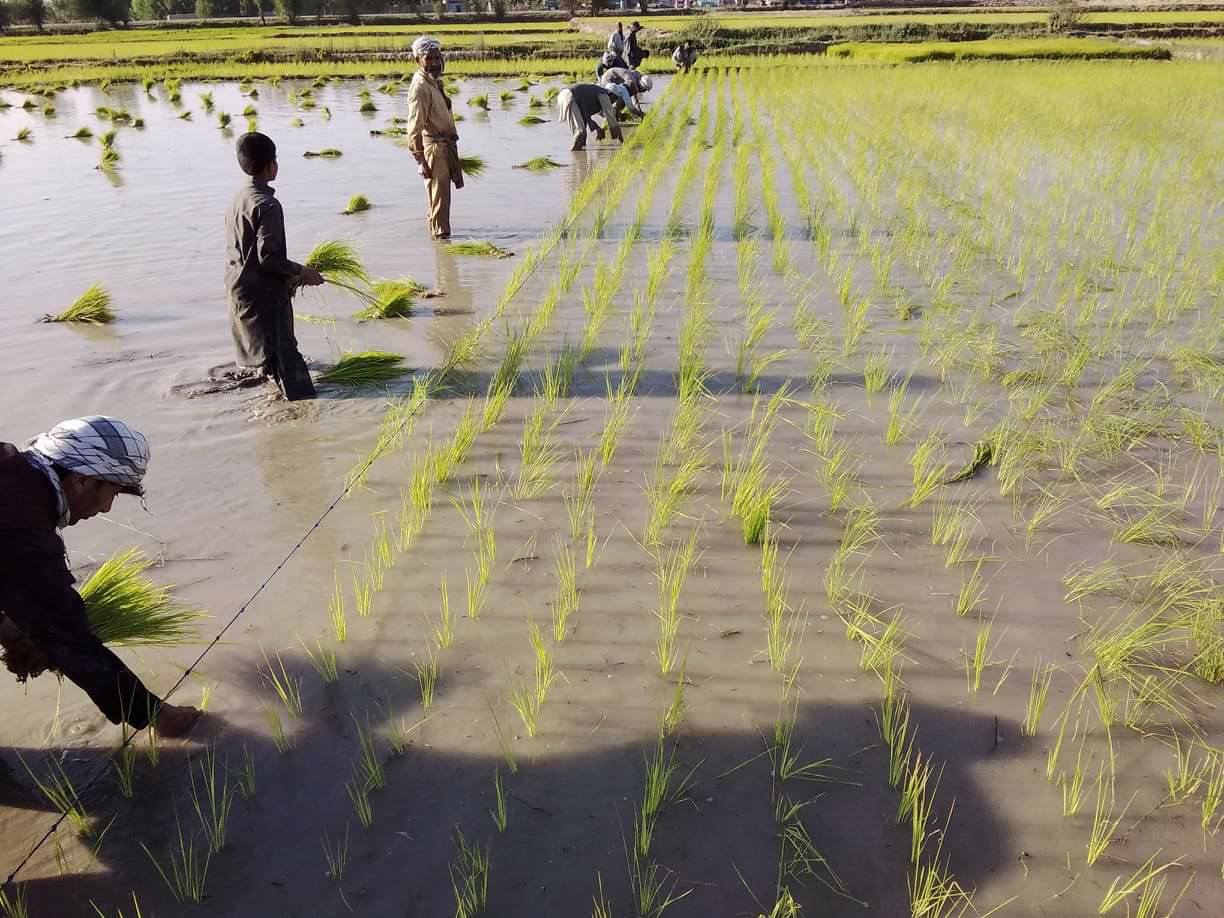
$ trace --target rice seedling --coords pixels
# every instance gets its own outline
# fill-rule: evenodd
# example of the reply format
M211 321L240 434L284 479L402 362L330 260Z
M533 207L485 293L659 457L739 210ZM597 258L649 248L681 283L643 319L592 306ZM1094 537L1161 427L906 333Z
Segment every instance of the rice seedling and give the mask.
M1091 754L1086 764L1083 758L1086 744L1086 737L1081 739L1073 771L1069 778L1066 774L1060 775L1060 782L1062 794L1063 817L1069 817L1077 814L1083 802L1084 788L1085 765L1091 763Z
M494 784L494 790L495 808L488 811L495 824L499 833L504 833L506 829L508 820L507 818L506 793L500 775L500 769L495 769Z
M524 500L537 496L552 487L555 482L553 472L563 457L555 442L555 433L559 419L554 419L550 425L546 420L547 404L542 404L525 419L520 437L520 452L521 462L512 492L516 500Z
M283 755L296 748L296 741L293 735L286 733L278 711L275 707L268 705L263 705L263 712L271 732L274 745L278 752Z
M553 637L557 643L563 642L568 634L568 621L577 609L579 601L579 590L577 584L577 572L575 556L571 545L557 539L555 572L557 584L552 605Z
M917 400L909 409L905 411L905 401L911 376L907 377L892 389L889 394L888 411L888 418L884 437L886 445L895 446L908 436L916 426L917 415L921 409L921 399Z
M66 309L55 315L45 315L41 321L46 322L69 322L87 324L107 324L115 321L116 316L111 307L111 295L98 283L94 283Z
M1129 803L1115 816L1113 815L1115 802L1112 775L1107 783L1103 765L1098 774L1096 800L1092 829L1087 846L1087 864L1092 865L1102 856L1112 840L1117 828L1129 807Z
M356 773L345 784L346 793L354 809L356 815L362 827L367 829L371 827L373 820L373 812L368 788L362 781Z
M888 691L885 695L876 718L880 735L888 750L889 760L888 776L890 786L895 789L900 787L914 742L914 733L909 729L910 707L905 696L895 691ZM885 671L885 681L895 678L894 672L890 669Z
M489 109L489 100L487 94L479 94L469 97L468 102L469 106L486 111Z
M195 838L185 836L176 808L175 812L177 835L177 841L170 846L166 853L167 867L163 867L162 863L142 841L141 846L159 874L179 903L189 902L198 903L203 901L207 875L213 853L211 847L206 847L202 856L196 849Z
M217 112L218 127L223 130L228 129L232 121L232 116L228 113L223 111Z
M687 708L687 703L685 699L685 692L687 664L687 650L677 675L676 685L670 702L661 720L660 729L662 734L666 736L674 735L682 724Z
M345 216L368 211L372 205L368 197L362 194L354 194L350 198L346 206L342 212Z
M520 118L518 124L525 126L532 126L540 124L547 123L547 119L542 118L530 113ZM550 168L562 166L561 164L553 162L549 157L539 157L531 162L544 161L550 164L534 168L525 164L521 167L530 169L533 171L544 171Z
M334 573L334 586L329 598L328 606L329 622L336 641L342 644L347 638L347 622L344 595L340 582L338 569Z
M1051 663L1042 668L1039 657L1035 660L1025 715L1021 728L1022 736L1036 736L1048 697L1051 684L1055 669L1054 664Z
M192 114L190 110L185 110L177 116L179 120L190 121L192 120Z
M248 749L244 743L243 748L243 762L237 777L237 785L240 795L247 801L254 799L256 792L256 779L254 761Z
M487 847L482 851L478 846L468 844L460 831L456 830L456 844L457 852L455 862L450 865L449 869L455 901L455 918L475 918L485 912L488 895L489 856Z
M440 603L439 624L435 626L431 625L435 645L440 649L448 649L453 643L455 635L454 628L455 620L450 604L446 577L444 573L441 581L440 592Z
M301 678L289 675L279 652L275 654L277 664L273 666L265 651L263 656L267 671L260 674L273 690L291 717L296 719L303 715L303 705L301 695Z
M349 859L349 828L347 824L343 838L338 838L334 844L330 840L326 832L321 839L321 845L327 867L327 876L337 882L341 881Z
M338 668L337 659L334 649L324 645L321 638L316 638L315 647L311 647L299 638L301 644L311 664L326 684L332 684L338 681Z
M51 759L52 770L46 777L37 776L22 757L18 757L27 773L39 791L47 800L67 821L72 830L81 838L88 838L94 834L94 826L72 782L57 759Z
M535 661L533 683L518 683L512 692L510 703L519 714L528 735L534 737L537 731L538 713L549 690L561 674L554 669L552 651L548 646L539 627L534 620L529 619L528 624Z
M913 475L913 490L908 502L909 509L916 509L946 481L949 465L947 461L940 461L944 454L941 437L934 431L916 446L909 459Z
M404 356L384 351L370 350L356 353L349 352L343 354L338 362L317 377L319 382L329 383L351 388L360 388L384 385L409 371L403 366Z
M882 391L888 383L891 373L890 363L893 351L887 348L882 348L878 351L868 354L865 360L863 376L868 405L871 403L871 396Z
M685 579L698 558L697 546L700 530L695 527L686 541L677 542L665 553L661 550L656 554L654 574L657 588L657 608L654 613L659 622L659 636L656 641L656 656L662 673L666 675L674 668L678 655L677 640L681 618L679 599Z
M291 127L298 128L304 127L304 123L303 119L299 117L296 117L291 120L290 125Z
M977 609L985 597L986 583L981 574L982 561L978 560L971 573L966 576L962 574L961 583L956 598L954 610L958 616L964 617Z
M87 126L83 126L71 135L69 135L69 139L79 139L88 140L93 138L93 131Z
M473 256L503 258L511 257L513 253L491 242L483 240L469 240L465 241L455 241L447 243L447 249L453 254L463 256Z
M199 102L206 112L211 112L214 107L214 103L213 94L210 92L204 92L199 95Z
M908 764L904 781L899 790L899 798L897 824L902 824L908 817L911 825L911 863L919 863L928 835L927 830L934 802L934 795L940 781L942 769L937 773L929 760L924 760L920 752L915 752Z
M190 787L188 795L202 828L211 853L219 853L225 845L228 827L228 821L234 800L234 787L229 783L224 761L218 770L216 745L205 748L202 759L197 761L201 785L196 785L196 769L189 768Z
M343 152L336 148L325 148L317 151L308 150L303 153L303 158L314 158L335 159L343 156Z
M258 131L258 119L254 116L249 116L246 121L246 133L254 133ZM336 155L339 155L339 151L334 151Z
M692 785L697 765L684 776L679 775L681 764L675 760L676 747L673 743L668 749L662 734L656 738L653 754L644 754L645 766L645 783L642 802L635 819L635 853L643 858L649 854L655 825L664 804L672 804L686 798Z
M367 618L371 615L374 587L371 574L376 570L380 570L376 560L373 566L365 565L366 577L359 576L355 570L352 574L354 608L360 618Z
M23 127L18 130L14 136L14 141L19 142L31 142L32 138L32 130L28 127Z
M795 641L799 614L789 603L787 578L782 563L778 559L778 546L776 538L766 537L761 543L762 547L760 560L762 587L765 598L766 650L772 668L779 674L785 674L790 671L790 660Z
M361 752L360 758L355 766L355 773L361 776L366 787L370 789L381 789L385 787L386 779L384 766L374 741L374 735L370 726L368 714L363 722L352 713Z
M423 709L427 710L433 705L439 672L439 664L432 647L427 647L425 660L413 660Z
M1221 810L1224 805L1224 756L1216 751L1211 757L1212 763L1205 776L1203 795L1201 802L1201 825L1204 835L1217 832L1224 817Z
M378 111L377 105L370 99L366 99L361 102L358 111L364 114Z
M1157 868L1156 860L1160 853L1159 850L1152 855L1125 880L1120 877L1115 877L1102 900L1098 914L1107 914L1135 893L1141 891L1135 918L1155 918L1165 886L1165 881L1161 874L1172 868L1182 866L1180 857ZM1176 906L1190 885L1188 880L1187 885L1168 910L1163 914L1172 916L1175 912Z
M0 912L6 918L29 918L28 897L27 890L24 884L18 883L11 883L0 887Z
M1191 753L1195 750L1192 744L1183 749L1178 733L1174 732L1175 750L1175 767L1164 771L1167 790L1166 799L1172 804L1180 803L1195 793L1203 784L1212 763L1210 757L1201 757L1196 764L1191 765Z
M137 753L137 749L133 741L135 734L125 724L122 728L122 738L120 746L111 756L111 764L117 784L122 795L130 800L134 795L135 768Z
M483 157L477 156L460 156L459 161L462 172L465 178L478 178L486 172L487 168L487 162Z

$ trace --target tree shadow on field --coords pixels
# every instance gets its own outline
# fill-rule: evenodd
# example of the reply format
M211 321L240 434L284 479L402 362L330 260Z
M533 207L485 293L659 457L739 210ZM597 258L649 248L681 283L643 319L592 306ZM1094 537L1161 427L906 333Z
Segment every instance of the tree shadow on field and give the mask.
M214 718L209 738L233 774L248 753L256 774L256 796L234 801L226 847L211 858L203 904L178 904L140 846L144 843L164 861L176 834L175 807L186 832L199 836L199 824L188 802L189 768L199 769L202 742L165 746L156 770L141 759L134 800L121 799L106 778L84 800L99 825L115 817L91 872L58 876L48 855L23 876L32 916L96 918L90 899L112 917L137 893L144 916L178 916L434 918L455 913L451 876L458 832L470 843L489 847L488 916L570 918L589 915L600 882L616 916L636 915L626 856L645 782L645 756L655 748L653 735L629 744L598 745L586 731L567 737L548 733L548 703L542 711L542 736L516 743L519 771L514 775L498 753L464 752L465 747L497 748L473 721L448 712L433 733L431 721L413 735L406 754L395 757L382 736L376 743L386 771L386 787L371 793L373 824L362 829L343 787L360 752L351 711L368 711L376 728L392 716L419 723L415 681L382 661L349 659L338 683L325 687L304 660L284 657L287 670L304 678L305 717L295 722L296 748L282 756L262 732L237 730ZM687 775L692 783L659 817L649 855L683 898L667 911L668 918L721 918L770 912L778 871L777 783L765 748L771 725L753 728L681 730L674 751L673 788ZM799 706L794 747L803 763L821 761L819 782L791 779L781 786L828 865L790 888L806 915L908 915L909 827L896 825L897 796L887 783L887 760L870 706L810 701ZM971 890L1007 857L1009 835L975 781L1003 751L992 716L913 703L912 716L922 750L944 765L932 827L941 826L955 797L943 851L958 882ZM0 820L9 826L13 807L49 808L21 776L0 770ZM347 826L349 860L340 883L328 877L321 843L344 839ZM72 750L69 773L75 778L107 767L110 749ZM491 818L495 769L506 790L508 828L499 835ZM5 842L5 874L19 861L31 837ZM255 706L254 679L223 682L225 694L248 692L243 703ZM998 733L1014 739L1018 725L1000 721ZM47 751L21 750L27 761L38 761ZM559 743L579 752L554 753Z

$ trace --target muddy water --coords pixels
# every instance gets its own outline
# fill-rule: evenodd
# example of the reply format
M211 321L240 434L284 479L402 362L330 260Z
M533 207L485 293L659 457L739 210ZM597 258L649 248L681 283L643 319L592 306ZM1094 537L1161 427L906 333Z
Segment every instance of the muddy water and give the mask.
M661 182L610 320L560 408L561 485L533 498L512 499L528 398L514 398L503 421L480 437L456 483L438 496L421 540L388 573L368 620L349 611L350 635L338 651L341 679L331 686L318 678L296 639L326 634L326 603L335 570L346 579L361 563L378 514L396 510L412 461L430 435L448 437L464 405L453 397L433 403L403 450L375 466L367 489L341 505L190 683L188 697L208 686L215 718L199 739L215 739L232 772L251 755L258 792L237 803L226 849L212 860L206 901L201 907L175 903L138 844L145 841L164 859L177 808L194 827L189 811L188 753L197 747L167 744L157 769L141 760L137 796L127 803L105 782L89 803L97 815L120 814L111 837L92 861L87 846L68 841L65 873L46 850L30 865L32 899L50 914L81 915L86 898L120 906L137 889L148 914L377 916L452 914L456 829L470 842L490 846L489 915L567 916L587 914L601 885L620 914L631 914L626 852L641 799L644 756L674 695L678 674L659 675L654 565L639 541L647 514L644 488L675 404L678 330L687 308L683 241L661 293L632 418L595 492L599 547L596 567L579 571L580 603L554 664L561 673L540 714L539 735L529 739L505 696L533 676L528 618L548 627L559 541L569 533L563 494L573 473L569 450L597 445L633 293L658 245L675 178ZM1204 850L1195 811L1158 806L1168 750L1130 733L1117 738L1119 798L1137 795L1108 858L1091 869L1082 862L1092 800L1073 819L1061 817L1058 787L1043 780L1054 712L1063 709L1081 666L1071 639L1083 623L1062 599L1069 556L1095 561L1110 550L1108 534L1092 514L1065 513L1031 549L991 474L964 486L983 522L973 550L988 559L989 587L981 606L996 612L996 635L984 686L967 692L964 670L980 621L950 608L963 574L930 544L932 504L907 508L914 437L887 448L882 438L888 395L864 393L861 356L838 365L828 390L843 417L838 434L863 457L862 485L880 512L880 536L863 571L879 608L903 612L905 675L921 750L941 766L938 840L957 881L976 891L979 912L1011 899L1010 914L1076 916L1094 913L1113 875L1130 873L1153 849L1183 857L1176 884L1199 877L1185 901L1202 914L1220 914L1217 851ZM701 556L683 587L686 713L676 763L696 784L663 813L652 842L665 887L686 895L667 914L702 918L767 913L776 893L778 787L764 751L778 714L780 680L764 654L758 547L745 546L720 494L718 434L728 428L739 437L753 400L735 391L735 342L743 334L729 161L716 203L716 241L708 259L714 295L707 358L712 396L704 416L712 464L689 494L669 536L697 535ZM214 609L234 609L314 518L370 437L378 400L326 400L303 417L252 415L257 405L243 398L181 404L162 393L194 375L179 365L189 350L177 338L170 357L130 356L110 385L102 367L91 370L95 384L139 407L144 388L167 418L165 437L177 453L155 471L153 515L125 520L152 536L93 524L72 543L99 553L134 541L166 546L168 578ZM799 680L804 688L794 713L799 762L813 766L821 781L786 783L826 864L792 890L807 915L908 915L909 829L898 823L877 726L879 679L859 667L859 649L825 601L823 581L843 519L817 481L801 403L787 407L770 446L772 470L791 480L777 510L793 600L804 612ZM768 243L763 240L760 291L780 317L760 346L788 355L770 366L760 385L767 394L790 382L801 391L813 356L799 347L789 317L795 300L806 292L818 314L840 333L836 281L817 264L780 176L798 284L769 272ZM74 776L106 769L114 734L67 688L57 729L48 737L55 685L37 684L24 699L10 687L4 743L26 749L70 750L66 757ZM911 396L923 396L923 427L944 429L953 448L966 449L1006 408L1001 391L976 426L962 423L962 412L921 357L914 326L881 302L866 350L888 343L893 368L914 368ZM448 496L462 496L474 479L495 493L496 560L488 600L477 621L463 616L473 543ZM389 719L417 726L407 756L391 756L380 739L388 787L372 794L373 827L360 826L343 787L359 754L356 724L368 718L384 735ZM270 701L260 650L282 650L288 670L302 679L305 715L286 724L297 748L278 753L260 706ZM433 708L420 709L416 670L438 619L442 585L459 617L454 646L438 652L440 674ZM527 375L582 334L587 266L528 362ZM50 820L19 780L0 782L4 839L31 841ZM1019 735L1034 655L1066 667L1058 674L1038 737ZM377 208L363 220L390 218L370 180L299 197L316 201L319 235L333 235L334 210L354 191L370 194ZM137 665L156 685L170 682L189 653L141 654ZM416 216L404 218L423 269L395 259L373 264L377 272L427 271L430 250ZM327 876L320 844L349 837L349 862L339 885ZM849 226L837 224L835 250L855 264L859 283L871 280ZM345 141L311 138L310 146L340 146L347 157L335 163L286 163L328 177L351 162ZM633 202L610 219L595 256L611 256ZM508 827L498 833L488 811L495 808L494 771L507 786ZM83 343L68 330L20 327L77 341L76 370L100 345ZM363 344L411 333L342 325ZM225 359L223 318L212 320L220 341L199 365ZM543 282L533 283L510 313L529 314ZM308 355L328 347L327 335L303 330ZM1204 708L1203 731L1219 743L1218 718ZM509 265L480 263L469 270L506 273ZM550 182L510 175L522 190ZM564 208L564 187L541 223ZM294 219L287 168L281 192ZM695 221L697 188L682 208ZM372 260L380 244L360 235ZM1122 561L1151 555L1136 547Z
M0 246L6 279L1 299L0 438L20 442L65 417L103 412L124 418L147 434L153 446L148 513L124 500L108 518L68 533L73 561L82 572L120 546L137 544L164 560L166 577L202 608L229 613L248 596L335 495L355 457L367 447L386 398L377 392L354 395L324 388L318 403L290 406L250 393L185 399L171 390L204 379L209 368L233 360L222 281L224 210L242 179L232 152L246 104L258 107L260 128L278 141L281 169L276 188L286 212L290 255L300 257L320 238L354 239L374 276L410 275L443 291L411 319L364 325L347 319L356 305L349 297L311 292L298 297L297 310L336 319L333 325L297 323L301 348L311 364L327 364L341 351L377 347L404 353L413 367L436 366L444 343L467 328L490 306L515 261L456 257L430 241L423 219L424 191L409 153L393 139L369 134L407 111L404 98L375 93L378 114L359 114L358 83L336 83L316 91L317 109L302 111L289 102L289 84L259 86L259 99L248 99L232 84L184 85L179 107L151 97L133 85L60 92L53 119L20 110L21 96L5 95L14 107L0 113ZM463 152L486 157L489 171L456 194L453 215L456 237L483 238L518 251L563 213L573 187L610 149L570 155L565 131L553 121L529 129L516 123L527 111L525 93L483 115L463 101L478 91L496 95L510 84L464 80L459 97ZM52 730L60 742L87 743L99 724L77 691L60 692L48 678L22 688L0 679L4 746L38 747ZM95 280L110 290L119 321L104 329L35 324L41 314L59 311ZM97 106L125 107L146 126L119 128L120 166L113 172L98 171L99 143L65 138L83 124L100 134L106 126L91 114ZM138 667L154 686L169 684L191 651L140 653ZM511 168L517 163L545 154L565 165L545 176ZM205 90L233 117L234 130L223 131L198 100ZM338 214L352 193L367 194L375 208L355 217ZM331 532L308 549L330 558L343 537ZM304 150L341 148L339 160L304 159ZM32 143L10 139L28 125Z

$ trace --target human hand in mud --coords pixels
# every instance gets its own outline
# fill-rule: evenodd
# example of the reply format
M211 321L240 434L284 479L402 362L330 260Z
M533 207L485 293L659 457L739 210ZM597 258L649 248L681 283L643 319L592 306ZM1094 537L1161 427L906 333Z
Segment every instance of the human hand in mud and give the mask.
M158 711L155 728L160 735L167 738L180 738L189 733L196 724L202 715L202 711L190 706L179 706L163 703Z
M31 678L35 678L50 668L50 662L44 653L31 643L22 631L8 619L0 615L0 658L11 673L22 683Z

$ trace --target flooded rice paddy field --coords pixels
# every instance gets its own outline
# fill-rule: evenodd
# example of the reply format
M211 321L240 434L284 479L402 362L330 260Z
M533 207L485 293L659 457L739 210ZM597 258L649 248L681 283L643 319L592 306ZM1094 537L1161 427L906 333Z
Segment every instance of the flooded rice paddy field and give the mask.
M402 94L359 116L356 83L317 89L333 120L289 102L290 84L259 86L259 125L278 139L291 251L340 235L355 239L375 275L409 274L445 289L412 319L354 324L354 303L334 294L298 305L337 323L298 325L305 355L323 365L341 349L376 346L407 354L418 372L388 393L330 391L304 408L248 393L184 399L179 388L230 358L220 278L221 216L236 178L227 139L193 100L205 89L235 115L247 102L236 86L182 87L191 122L132 86L111 90L147 127L121 130L118 174L94 171L98 144L65 139L107 97L90 88L60 94L55 117L6 109L0 133L35 127L33 144L2 146L6 258L17 265L2 305L6 438L29 436L63 416L107 410L152 434L149 514L128 506L67 536L79 570L130 544L165 558L158 576L213 614L202 634L215 634L308 531L310 535L187 681L181 700L208 698L210 721L190 743L137 741L133 797L121 794L110 758L121 739L69 685L3 686L5 764L0 801L7 874L55 820L16 755L42 776L60 761L87 814L37 851L19 876L32 915L130 914L135 895L144 915L862 915L1221 913L1221 808L1220 385L1222 91L1218 65L1027 65L709 73L671 82L624 150L571 155L559 125L518 126L525 100L499 109L500 84L462 83L463 148L492 166L456 196L456 231L515 249L514 260L452 258L425 239L421 194L406 151L367 132L403 110ZM101 332L32 324L98 279L112 289L120 321ZM172 685L199 647L129 654L154 689ZM565 164L542 177L510 167L540 154ZM494 99L486 122L463 99L488 88ZM366 215L337 215L354 192L374 200ZM323 146L342 149L338 161L300 159ZM311 529L348 481L353 493Z

